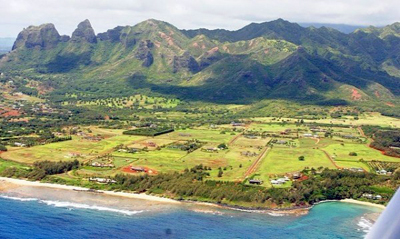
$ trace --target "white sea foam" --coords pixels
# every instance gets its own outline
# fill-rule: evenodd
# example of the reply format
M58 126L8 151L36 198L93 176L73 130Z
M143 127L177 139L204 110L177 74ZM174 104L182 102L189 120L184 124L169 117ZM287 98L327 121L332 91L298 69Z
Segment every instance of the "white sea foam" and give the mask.
M23 201L38 201L38 199L36 198L29 198L17 197L2 195L0 195L0 198L8 199L12 200Z
M101 211L105 211L124 214L127 215L133 215L138 214L144 212L142 211L136 211L126 210L95 205L91 205L76 203L70 202L54 201L46 200L42 200L35 198L13 197L15 196L0 195L0 198L9 199L9 200L26 201L38 201L38 202L46 204L50 206L67 208L70 210L75 208L78 209L84 209Z
M268 215L276 217L281 217L286 215L282 213L277 213L271 212L266 214L268 214Z
M56 207L60 207L72 209L72 208L83 209L95 210L102 211L106 211L110 212L119 213L127 215L133 215L138 214L144 212L142 211L135 211L119 209L101 206L76 203L70 202L55 201L45 200L44 200L39 201L48 205Z
M358 225L363 232L368 233L371 228L372 228L373 224L373 223L363 217L361 217L361 218L357 225Z

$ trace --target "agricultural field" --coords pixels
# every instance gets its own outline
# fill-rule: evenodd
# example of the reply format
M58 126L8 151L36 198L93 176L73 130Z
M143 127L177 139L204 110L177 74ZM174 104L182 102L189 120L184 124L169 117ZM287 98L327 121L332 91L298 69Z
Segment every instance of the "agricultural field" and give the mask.
M369 113L364 113L359 116L358 115L358 119L354 119L354 117L350 116L346 116L338 119L332 118L317 119L313 120L308 119L304 119L304 123L316 123L327 124L350 125L356 126L367 125L374 125L384 127L400 128L400 119L381 115L380 113L374 112L367 112ZM284 121L288 121L295 122L295 119L290 118L262 117L258 117L250 119L255 121L267 123L278 123Z
M349 143L335 143L323 148L335 161L360 161L358 160L370 161L374 160L379 161L396 162L400 162L399 158L392 157L384 155L379 151L371 148L365 144ZM352 152L358 154L355 156L348 155Z
M266 132L270 132L279 133L288 129L292 130L293 132L297 132L298 129L300 133L308 130L308 128L303 125L287 124L277 122L275 123L268 124L258 123L252 123L248 129L252 131Z
M286 173L300 171L307 167L316 169L320 167L335 168L335 166L324 153L316 147L315 141L308 139L299 139L301 140L296 140L295 145L297 146L288 146L274 145L269 151L267 155L262 162L257 173L263 178L269 175L281 175ZM304 156L304 160L299 160L299 156Z
M176 130L172 132L153 137L143 136L123 135L124 129L109 129L92 126L78 127L78 133L72 136L72 140L25 148L10 147L8 151L1 154L1 158L17 162L30 164L36 161L45 160L55 161L77 159L86 165L62 177L69 180L76 178L101 177L108 177L120 173L129 173L137 176L146 173L151 175L167 172L182 172L186 169L201 164L210 168L210 179L240 182L250 178L262 180L264 186L268 187L272 186L269 180L278 178L289 173L299 172L306 168L312 169L329 168L361 168L367 171L373 171L367 163L359 160L370 161L375 160L387 162L400 162L399 158L385 156L379 151L369 147L357 127L319 127L320 132L312 132L311 127L304 124L260 123L249 123L242 127L229 127L229 125L205 125L197 127ZM146 168L146 172L129 171L131 167ZM261 136L252 133L269 131L269 137ZM290 187L292 182L288 181L282 185L274 185L274 187ZM93 166L93 162L104 164L110 164L113 166ZM327 131L332 132L331 136L324 137ZM348 139L342 136L350 135L355 137ZM350 152L355 152L358 156L350 156Z
M229 143L231 139L235 137L236 133L232 132L233 133L228 133L222 134L221 131L217 130L203 129L186 129L184 130L180 130L170 133L158 136L157 138L173 140L186 140L195 139L206 142L213 143Z
M70 160L77 159L81 161L87 160L100 154L106 153L115 147L122 144L132 143L145 138L141 136L136 136L118 135L98 141L93 141L84 139L78 136L73 136L72 140L54 143L27 148L13 148L1 155L1 158L29 164L42 160L57 161Z

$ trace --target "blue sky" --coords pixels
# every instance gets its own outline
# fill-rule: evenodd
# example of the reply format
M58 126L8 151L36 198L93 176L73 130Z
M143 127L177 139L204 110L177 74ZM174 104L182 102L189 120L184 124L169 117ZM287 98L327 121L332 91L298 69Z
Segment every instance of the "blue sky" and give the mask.
M32 25L39 25L43 23L54 23L61 34L70 35L78 23L85 19L89 19L97 33L102 32L119 25L133 25L144 20L152 18L169 22L182 29L189 29L202 27L211 29L222 28L231 30L240 28L252 22L261 22L273 20L280 18L294 22L305 22L336 23L354 25L385 25L400 21L400 9L398 0L276 0L143 0L4 0L0 0L0 37L14 37L25 27Z

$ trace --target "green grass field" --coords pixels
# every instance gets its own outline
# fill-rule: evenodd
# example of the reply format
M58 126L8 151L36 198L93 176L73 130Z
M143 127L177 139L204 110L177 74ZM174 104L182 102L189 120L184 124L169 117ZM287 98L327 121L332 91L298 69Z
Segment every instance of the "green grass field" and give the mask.
M324 148L329 154L333 159L343 161L357 161L361 159L368 161L376 160L381 161L396 162L400 162L399 158L392 157L384 155L379 151L369 147L365 144L349 143L344 143L343 145L339 143L334 143L336 144L331 144ZM348 153L353 152L357 153L357 156L350 156Z
M257 137L253 139L232 131L230 127L224 128L211 129L208 125L190 129L179 129L174 132L153 137L122 135L123 129L108 129L92 126L80 128L86 133L103 136L104 140L92 141L74 135L72 140L27 148L12 148L8 151L1 154L1 158L12 161L0 161L0 171L7 167L15 165L22 166L16 162L31 164L36 161L43 160L57 161L78 159L82 162L93 160L98 156L109 154L116 168L98 168L91 166L84 166L72 174L64 175L66 178L99 176L104 177L110 176L123 172L123 168L129 166L146 167L158 173L177 171L181 172L187 168L191 168L200 164L213 168L209 171L211 179L233 181L243 181L248 171L266 147L271 147L257 165L251 176L264 181L264 186L271 186L269 180L291 172L297 172L307 168L336 168L325 152L333 159L338 167L349 168L362 168L370 172L368 165L359 161L361 159L368 161L375 160L391 162L400 162L399 158L386 156L362 143L352 139L346 139L336 136L332 138L324 138L324 132L319 133L320 138L307 138L303 136L304 132L311 132L307 126L298 126L294 124L264 123L253 123L248 126L250 130L263 131L278 133L287 129L291 129L295 132L300 128L299 139L284 138L288 135L283 135L276 138L265 138ZM168 145L176 143L184 143L193 139L201 141L201 147L190 153L182 150L168 147ZM360 133L356 127L351 128L335 126L331 128L334 133L349 134L359 137ZM117 145L123 145L131 148L148 149L136 153L120 152L113 150ZM215 152L206 151L211 147L216 147L222 143L228 144L228 149ZM271 140L285 140L288 144L271 143ZM218 177L219 167L223 170L222 177ZM349 156L349 152L356 152L358 156ZM299 160L299 156L305 156L305 161ZM289 187L289 183L276 187ZM291 133L291 138L295 137L297 133ZM220 133L227 130L228 132Z
M1 157L8 160L11 160L23 163L32 163L36 161L45 160L54 161L79 159L80 160L85 160L107 151L121 144L126 144L146 138L142 136L137 136L119 135L102 140L98 142L86 140L74 135L72 140L48 144L27 148L14 148L2 154Z
M236 135L231 135L230 133L222 134L221 135L221 131L217 130L203 129L188 129L184 130L178 130L174 132L158 136L157 138L163 139L178 140L185 140L196 139L204 142L217 143L227 143Z
M365 125L376 125L384 127L400 128L400 119L395 118L391 117L383 116L379 113L373 112L368 112L360 115L358 120L354 120L354 117L345 117L342 119L335 119L329 118L316 120L312 120L304 119L305 123L313 122L327 124L333 124L352 125L356 126ZM283 118L279 119L272 117L257 117L251 119L253 120L263 122L274 123L279 122L276 120L288 120L294 122L292 118Z
M289 172L293 172L300 171L307 167L312 168L316 168L321 167L336 168L329 160L323 152L317 149L307 148L282 148L274 147L263 160L257 173L261 175L266 175L283 174ZM298 158L301 156L305 156L305 160L301 162Z

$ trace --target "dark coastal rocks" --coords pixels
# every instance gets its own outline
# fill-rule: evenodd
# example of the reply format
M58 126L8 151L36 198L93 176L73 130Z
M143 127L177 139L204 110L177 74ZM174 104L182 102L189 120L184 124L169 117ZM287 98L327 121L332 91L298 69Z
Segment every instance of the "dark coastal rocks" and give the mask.
M72 42L80 42L85 41L89 43L97 43L97 38L93 29L89 21L89 20L86 19L78 25L77 29L73 32L71 39Z
M31 48L39 47L42 48L51 48L55 46L60 42L65 40L65 36L60 36L58 32L53 24L44 24L39 26L31 26L27 28L20 32L13 46L12 50L14 50L22 47Z

